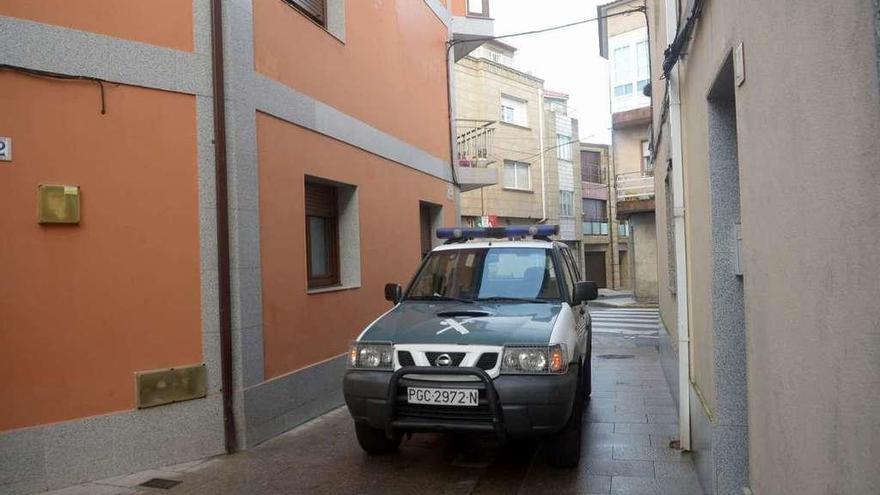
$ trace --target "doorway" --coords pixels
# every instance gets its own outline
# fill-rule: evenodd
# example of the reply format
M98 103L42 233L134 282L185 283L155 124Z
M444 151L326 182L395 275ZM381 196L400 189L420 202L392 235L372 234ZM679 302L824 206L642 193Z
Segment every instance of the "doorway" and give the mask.
M420 223L420 246L422 258L426 257L438 242L435 232L437 228L441 226L442 216L442 206L428 202L420 201L419 207Z
M584 253L585 259L584 279L588 281L592 281L596 283L599 288L607 288L606 267L606 253L603 251L597 251L593 252L587 251Z

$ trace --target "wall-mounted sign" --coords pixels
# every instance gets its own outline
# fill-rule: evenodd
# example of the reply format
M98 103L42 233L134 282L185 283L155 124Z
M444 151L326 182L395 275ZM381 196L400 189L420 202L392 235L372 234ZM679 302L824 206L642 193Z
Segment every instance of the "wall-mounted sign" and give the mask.
M0 161L12 161L12 139L9 137L4 137L0 136Z
M38 222L41 224L77 224L80 220L80 216L79 187L75 185L50 185L42 184L38 186Z

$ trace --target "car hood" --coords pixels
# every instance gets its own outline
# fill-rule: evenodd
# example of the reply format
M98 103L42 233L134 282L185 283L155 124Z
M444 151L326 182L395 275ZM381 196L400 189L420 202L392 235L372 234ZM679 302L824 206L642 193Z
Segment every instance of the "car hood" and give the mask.
M359 341L376 342L390 342L396 344L450 344L473 345L532 344L547 344L561 308L560 303L474 303L406 301L398 305L371 325L361 337Z

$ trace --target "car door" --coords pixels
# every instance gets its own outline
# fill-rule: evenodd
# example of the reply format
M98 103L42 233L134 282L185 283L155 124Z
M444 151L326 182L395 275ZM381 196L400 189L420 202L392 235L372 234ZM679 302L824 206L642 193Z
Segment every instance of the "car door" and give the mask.
M582 302L578 307L572 306L573 314L575 321L579 347L578 352L585 353L590 336L588 332L588 322L589 316L586 309L586 303ZM574 291L575 283L580 280L580 274L577 266L568 247L560 248L561 257L565 266L565 276L570 293L569 299L570 301Z

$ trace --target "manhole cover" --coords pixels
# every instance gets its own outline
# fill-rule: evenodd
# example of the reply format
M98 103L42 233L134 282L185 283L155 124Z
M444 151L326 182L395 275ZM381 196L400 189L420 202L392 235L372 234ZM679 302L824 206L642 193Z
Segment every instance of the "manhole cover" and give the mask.
M602 359L632 359L636 356L632 355L614 354L613 354L604 354L602 355L598 355L597 358Z
M139 486L151 488L164 489L166 490L174 487L181 483L182 481L159 478L153 478L149 480L139 485Z

